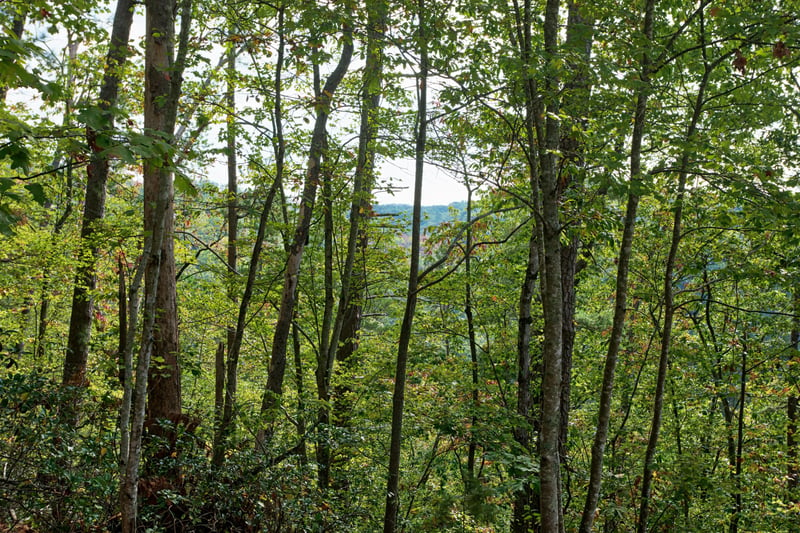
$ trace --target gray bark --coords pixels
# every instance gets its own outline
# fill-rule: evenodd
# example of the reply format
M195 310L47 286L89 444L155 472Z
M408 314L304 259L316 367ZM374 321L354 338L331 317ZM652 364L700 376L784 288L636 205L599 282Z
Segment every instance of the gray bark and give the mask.
M560 407L562 376L562 342L563 310L561 276L561 249L560 238L561 230L559 212L556 152L559 146L559 103L557 94L559 81L556 72L546 75L543 93L546 103L546 117L544 121L544 136L539 138L541 175L540 188L542 204L541 220L544 256L541 286L544 323L541 429L539 441L540 457L540 506L542 530L546 532L555 532L561 529L559 436L560 430ZM548 63L556 59L558 44L558 14L561 0L547 0L544 23L544 41L545 59Z
M109 173L109 160L97 143L98 135L108 135L113 128L113 114L109 111L117 103L121 68L127 59L127 48L133 16L134 0L118 0L109 48L106 58L106 66L97 104L103 113L106 124L105 131L99 132L87 126L86 137L91 153L87 173L86 191L81 230L81 259L78 264L73 291L67 345L61 382L68 386L86 387L87 383L86 372L93 315L93 304L91 295L96 285L95 266L99 251L97 236L105 212L106 184Z
M417 76L418 98L415 139L415 166L414 199L412 214L411 253L406 302L398 344L397 360L392 401L392 410L391 431L385 509L383 528L383 533L396 533L398 526L400 500L399 487L403 416L405 395L406 371L414 317L418 297L420 252L421 248L421 204L427 134L427 85L428 81L427 12L425 0L417 0L418 38L420 58L419 69Z
M591 533L601 491L603 462L605 448L608 438L615 373L624 327L627 305L628 275L639 200L639 185L641 181L641 154L649 92L650 58L646 52L642 55L640 78L643 84L637 95L631 144L630 163L630 184L618 261L613 322L604 367L597 426L591 450L590 479L579 529L580 533ZM646 0L643 33L649 41L653 36L653 19L655 0Z
M257 433L257 447L263 448L270 442L277 415L277 408L281 399L287 358L288 340L295 308L297 287L304 248L308 239L321 171L320 165L325 141L327 120L330 112L329 106L336 90L348 69L353 52L352 27L346 26L343 31L343 42L341 55L337 65L328 78L317 100L317 114L311 141L304 185L300 201L299 216L285 269L283 290L273 339L268 378L262 401L261 411L265 424Z

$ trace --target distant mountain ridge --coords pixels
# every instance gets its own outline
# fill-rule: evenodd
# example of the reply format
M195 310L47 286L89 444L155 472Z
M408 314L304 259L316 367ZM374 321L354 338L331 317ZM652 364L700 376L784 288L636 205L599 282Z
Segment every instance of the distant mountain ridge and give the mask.
M466 219L465 212L467 204L465 200L444 205L438 205L422 206L422 229L433 226L437 226L443 222L451 221L455 218L462 221ZM409 204L396 204L374 204L373 207L374 212L380 215L392 215L399 220L405 220L407 226L410 230L413 206ZM454 217L451 211L451 208L458 210L458 216Z

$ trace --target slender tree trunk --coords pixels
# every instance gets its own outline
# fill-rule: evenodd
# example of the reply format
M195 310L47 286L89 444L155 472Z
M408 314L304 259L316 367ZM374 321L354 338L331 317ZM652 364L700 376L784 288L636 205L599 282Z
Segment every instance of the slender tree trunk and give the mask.
M737 424L737 440L735 460L734 482L735 492L733 496L734 502L734 506L729 525L729 533L738 533L743 508L742 504L743 482L742 477L744 433L744 424L747 375L748 371L747 366L747 355L748 350L747 343L743 341L741 348L741 358Z
M615 373L624 327L627 305L628 275L639 200L638 188L641 181L641 154L649 92L650 59L648 53L642 55L640 79L643 85L637 94L632 137L631 141L629 190L621 244L617 264L617 272L614 314L608 348L605 360L601 390L597 426L591 450L590 479L579 529L580 533L591 533L601 491L603 462L610 420ZM650 42L653 37L653 19L655 0L646 0L643 29L644 36Z
M475 471L476 463L476 454L478 443L476 436L476 427L478 423L477 411L479 407L479 363L472 302L472 276L471 261L473 242L473 233L471 224L467 229L465 240L465 247L466 255L464 263L466 282L464 288L464 303L467 326L472 384L471 396L472 402L471 429L469 436L468 454L467 461L468 482L467 491L476 481ZM466 221L472 221L472 201L473 189L467 182L467 193Z
M795 385L787 400L787 416L788 420L786 440L787 444L787 488L789 492L789 501L796 504L800 499L797 493L797 488L800 481L800 469L798 463L797 441L798 413L798 396ZM793 313L790 337L791 347L796 355L800 349L800 288L795 287L793 293Z
M375 140L378 130L378 111L381 99L383 60L383 39L388 14L386 2L382 0L367 4L367 31L366 58L360 94L361 104L358 150L349 219L349 229L344 263L341 275L341 288L336 313L329 331L330 339L323 346L325 356L318 370L318 379L326 394L324 423L345 424L348 415L345 398L349 392L346 384L331 392L331 384L335 360L347 366L356 347L364 293L366 287L365 270L363 266L356 268L357 257L365 255L367 244L367 226L371 212L371 199L374 179ZM331 482L331 453L326 446L321 446L321 451L328 455L322 458L328 466L324 470L326 484Z
M227 52L227 79L226 102L227 109L226 122L227 178L227 247L226 245L228 271L230 276L236 276L238 255L237 245L238 233L238 192L236 118L236 83L234 78L236 73L236 51L232 45ZM215 391L215 423L217 433L223 417L224 405L225 371L225 347L223 346L222 353L218 353L217 362L215 366L217 370L217 379ZM229 354L236 338L236 326L228 324L225 345ZM237 299L233 285L230 282L227 296L232 305L236 305Z
M531 310L539 270L540 260L536 228L534 227L528 244L528 258L523 282L520 293L519 308L519 319L517 337L517 414L523 422L514 429L514 438L521 448L531 455L533 451L531 433L534 426L531 386L532 368L530 350L532 324L533 320ZM534 529L535 520L534 512L538 510L538 495L534 490L530 481L525 480L522 488L515 495L511 528L511 533L525 533Z
M301 197L298 220L286 265L284 276L284 282L278 318L274 332L267 384L262 400L261 413L265 424L257 433L257 447L264 449L271 439L282 391L286 365L288 340L295 308L298 279L304 249L308 239L321 171L320 165L325 141L327 120L330 112L329 108L335 91L348 69L354 48L352 38L352 28L348 25L344 28L342 51L338 64L328 78L318 98L316 119L311 141L304 185Z
M47 331L49 323L50 298L51 288L48 270L44 270L42 283L35 348L35 365L44 360ZM74 187L73 158L69 154L65 169L66 179L64 198L65 208L54 224L52 234L52 243L54 249L58 247L58 240L62 230L73 210L72 206ZM67 48L68 53L67 74L67 84L70 92L65 104L65 109L62 123L65 128L72 126L72 115L74 103L73 96L75 79L74 70L77 59L78 43L73 40L73 35L69 32Z
M405 394L406 371L414 317L418 298L419 267L421 244L421 203L427 133L427 94L428 72L427 19L428 15L425 0L417 0L419 63L419 70L417 74L418 104L416 117L414 202L412 214L411 253L406 303L399 337L392 406L391 432L385 510L383 528L383 533L396 533L398 526L400 499L399 488L403 417Z
M284 22L285 8L279 7L277 15L278 48L274 81L274 92L273 123L275 127L275 134L273 140L273 148L275 156L275 177L261 211L257 232L248 267L248 275L240 302L236 326L233 337L229 341L226 374L224 405L221 419L215 435L212 456L212 463L217 466L221 466L227 449L227 439L232 429L238 382L238 363L247 315L255 284L269 216L276 194L282 190L285 154L282 114L282 72L285 49Z
M367 282L364 256L367 252L368 240L367 226L372 213L372 191L374 187L376 142L379 126L378 113L382 97L384 36L388 15L388 6L384 0L367 3L367 31L366 58L360 95L361 102L358 151L349 218L349 229L346 254L342 276L342 286L336 318L329 347L336 356L329 356L328 363L333 364L334 358L345 371L354 364L353 357L358 345L358 337ZM343 427L348 425L350 406L350 391L347 381L343 380L333 391L333 423Z
M539 123L535 117L543 112L535 80L530 74L533 70L531 35L532 16L530 0L525 0L522 9L516 1L514 5L515 24L509 38L518 50L524 66L522 84L525 97L525 130L526 136L525 153L528 169L531 195L530 206L534 223L528 245L528 258L520 293L517 338L517 398L516 413L520 422L513 430L514 438L526 455L533 456L534 450L533 432L538 434L541 428L540 418L533 412L541 397L532 390L533 380L541 375L541 364L534 364L531 354L532 328L533 323L532 304L542 261L542 236L540 220L536 216L541 210L541 197L539 189L540 173L537 138ZM522 474L522 487L515 493L512 508L511 533L527 533L531 531L538 531L540 511L539 490L537 490L527 474Z
M297 423L296 430L298 438L298 454L302 465L307 463L306 438L305 399L305 388L303 374L303 367L301 355L301 348L300 331L296 324L292 324L292 338L293 348L295 377L297 396L297 413L296 417Z
M215 425L218 430L224 407L225 379L225 362L226 342L218 342L214 360L214 369L215 385L214 389L215 395L214 405L215 415Z
M653 473L653 466L662 421L664 394L671 343L671 333L673 325L675 309L674 302L673 278L678 249L680 243L684 197L691 149L687 148L683 152L679 165L678 187L674 205L673 228L670 248L666 262L664 280L664 314L659 363L653 402L653 414L648 442L645 454L641 488L640 507L637 523L637 533L646 533ZM691 116L687 129L685 138L690 141L694 138L705 101L705 93L712 68L706 60L703 76L699 84L697 95L691 111ZM702 52L705 60L705 42L703 42ZM704 38L704 28L700 34Z
M323 216L324 234L323 254L324 258L324 307L319 349L316 372L317 392L319 403L317 422L317 441L318 487L323 490L327 489L330 483L331 452L330 411L330 387L329 360L332 362L335 351L329 347L335 301L334 292L334 238L332 186L331 182L332 176L326 164L327 158L323 156L323 198L324 212ZM347 280L342 279L342 285L347 284Z
M559 199L569 191L575 195L581 195L584 188L584 147L580 137L574 132L585 128L591 97L589 73L591 53L593 42L593 23L582 14L580 4L570 0L568 4L568 15L564 48L571 54L567 64L567 75L571 78L565 84L562 99L562 109L571 119L573 127L562 133L560 148L563 160L559 165L558 188ZM578 259L581 241L577 230L567 228L566 232L568 242L561 248L560 267L563 306L562 331L562 369L560 402L559 457L566 474L560 493L562 513L569 506L571 499L570 469L567 464L569 460L568 452L569 420L571 400L572 365L575 334L576 277L585 264ZM565 218L579 215L566 212ZM560 527L562 533L564 528L562 520Z
M99 136L108 137L113 127L113 114L111 110L118 100L120 74L127 57L127 48L133 16L134 0L118 0L109 48L106 58L106 66L97 104L103 115L106 130L98 132L87 126L86 137L91 153L87 173L86 191L81 230L81 250L74 284L67 345L61 382L66 386L86 387L87 383L86 372L93 314L92 294L96 284L95 267L99 251L98 230L105 213L106 185L109 173L109 161L97 142Z

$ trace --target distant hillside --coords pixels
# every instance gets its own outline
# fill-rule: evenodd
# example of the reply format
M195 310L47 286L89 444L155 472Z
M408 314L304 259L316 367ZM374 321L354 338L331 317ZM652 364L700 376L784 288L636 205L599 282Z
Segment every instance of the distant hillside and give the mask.
M458 210L457 220L465 220L466 201L454 202L446 205L422 206L422 213L423 217L422 224L422 229L432 226L438 225L444 222L453 220L454 217L451 211L451 208ZM384 215L392 215L399 220L404 220L408 228L410 228L412 213L412 205L406 204L374 204L373 209L377 214Z

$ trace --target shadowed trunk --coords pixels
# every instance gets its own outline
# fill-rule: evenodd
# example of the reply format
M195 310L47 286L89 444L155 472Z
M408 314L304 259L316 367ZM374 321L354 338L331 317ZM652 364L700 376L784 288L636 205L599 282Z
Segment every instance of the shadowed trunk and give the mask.
M119 0L116 9L109 48L106 58L106 66L97 104L102 113L104 129L98 132L90 126L86 126L86 139L91 151L90 160L87 170L86 190L81 230L81 252L74 283L66 351L62 377L62 383L67 386L85 387L87 383L86 372L93 315L92 293L96 285L96 263L99 251L98 233L105 213L106 188L109 172L109 161L102 147L108 143L114 126L112 109L117 103L121 69L127 59L127 48L133 16L134 1L130 0Z

